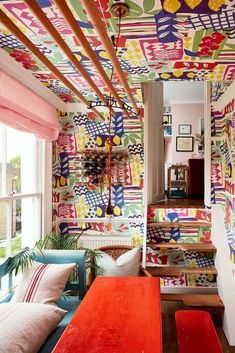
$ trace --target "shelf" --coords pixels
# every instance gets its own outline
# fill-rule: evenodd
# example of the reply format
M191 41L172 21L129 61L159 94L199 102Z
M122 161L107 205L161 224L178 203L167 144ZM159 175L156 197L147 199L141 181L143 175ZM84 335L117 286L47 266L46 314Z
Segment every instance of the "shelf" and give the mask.
M211 223L209 222L191 221L187 221L183 222L151 222L147 223L148 228L149 227L153 227L170 228L191 228L196 227L194 228L200 227L204 228L211 227Z
M176 277L180 277L184 274L212 274L217 275L217 271L215 267L195 267L197 268L189 267L175 267L177 266L172 267L162 266L163 267L159 266L152 267L148 266L146 269L152 276L156 276L160 277L163 276Z
M219 307L223 309L224 305L219 295L215 294L182 294L174 293L176 294L168 293L165 293L161 294L161 300L164 301L180 301L184 303L185 305L194 306Z
M186 251L192 251L207 252L212 253L210 252L216 253L216 249L214 245L211 243L147 243L147 247L157 248L162 249L172 249Z

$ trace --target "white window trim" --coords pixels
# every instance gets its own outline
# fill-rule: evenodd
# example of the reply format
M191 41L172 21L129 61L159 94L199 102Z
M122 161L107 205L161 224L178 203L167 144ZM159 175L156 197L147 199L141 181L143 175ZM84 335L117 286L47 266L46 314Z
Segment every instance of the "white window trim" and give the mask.
M52 221L51 212L52 207L51 196L51 178L52 164L51 162L52 144L38 139L36 141L36 149L35 157L36 161L35 170L35 186L36 184L35 192L30 193L14 194L7 195L6 184L7 148L7 126L1 125L0 129L1 137L0 147L2 151L2 189L1 191L3 196L0 196L0 203L5 202L7 209L7 213L6 215L7 219L6 240L7 256L11 256L12 226L13 204L13 200L35 198L36 202L36 209L35 236L34 241L38 240L45 234L51 230L51 219Z

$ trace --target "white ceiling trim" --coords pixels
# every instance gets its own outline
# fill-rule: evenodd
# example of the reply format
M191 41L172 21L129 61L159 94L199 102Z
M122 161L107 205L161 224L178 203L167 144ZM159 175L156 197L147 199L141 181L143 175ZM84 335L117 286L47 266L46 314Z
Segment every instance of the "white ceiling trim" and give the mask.
M0 68L8 74L19 81L48 102L49 103L58 109L62 111L67 111L67 104L59 98L52 92L41 83L38 79L33 76L32 72L22 67L22 64L16 61L7 53L2 49L0 49Z

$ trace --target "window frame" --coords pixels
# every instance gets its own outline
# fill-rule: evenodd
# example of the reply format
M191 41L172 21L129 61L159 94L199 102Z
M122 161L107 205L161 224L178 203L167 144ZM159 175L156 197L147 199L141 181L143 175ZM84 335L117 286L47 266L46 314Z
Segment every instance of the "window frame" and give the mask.
M35 146L35 161L36 159L35 168L35 191L27 193L11 193L7 196L7 129L7 125L1 124L0 127L0 147L2 151L2 170L1 174L2 180L1 190L2 192L2 196L0 196L0 203L5 202L7 207L6 212L6 236L5 240L6 248L6 256L8 257L12 255L12 250L13 228L12 226L13 222L13 201L26 199L35 198L36 202L35 209L36 220L34 236L32 241L36 241L42 237L43 231L43 217L42 213L43 207L42 203L43 195L43 189L45 189L44 181L45 175L45 169L44 164L46 159L45 156L45 141L36 137Z

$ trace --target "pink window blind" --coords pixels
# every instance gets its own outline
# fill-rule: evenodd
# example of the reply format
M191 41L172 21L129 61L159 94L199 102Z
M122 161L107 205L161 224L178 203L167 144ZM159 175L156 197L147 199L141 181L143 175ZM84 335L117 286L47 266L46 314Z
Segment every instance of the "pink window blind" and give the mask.
M0 70L0 122L8 125L19 130L33 133L40 137L50 141L56 140L60 129L60 125L58 119L58 114L56 108L51 105L35 93L15 79L4 72Z

